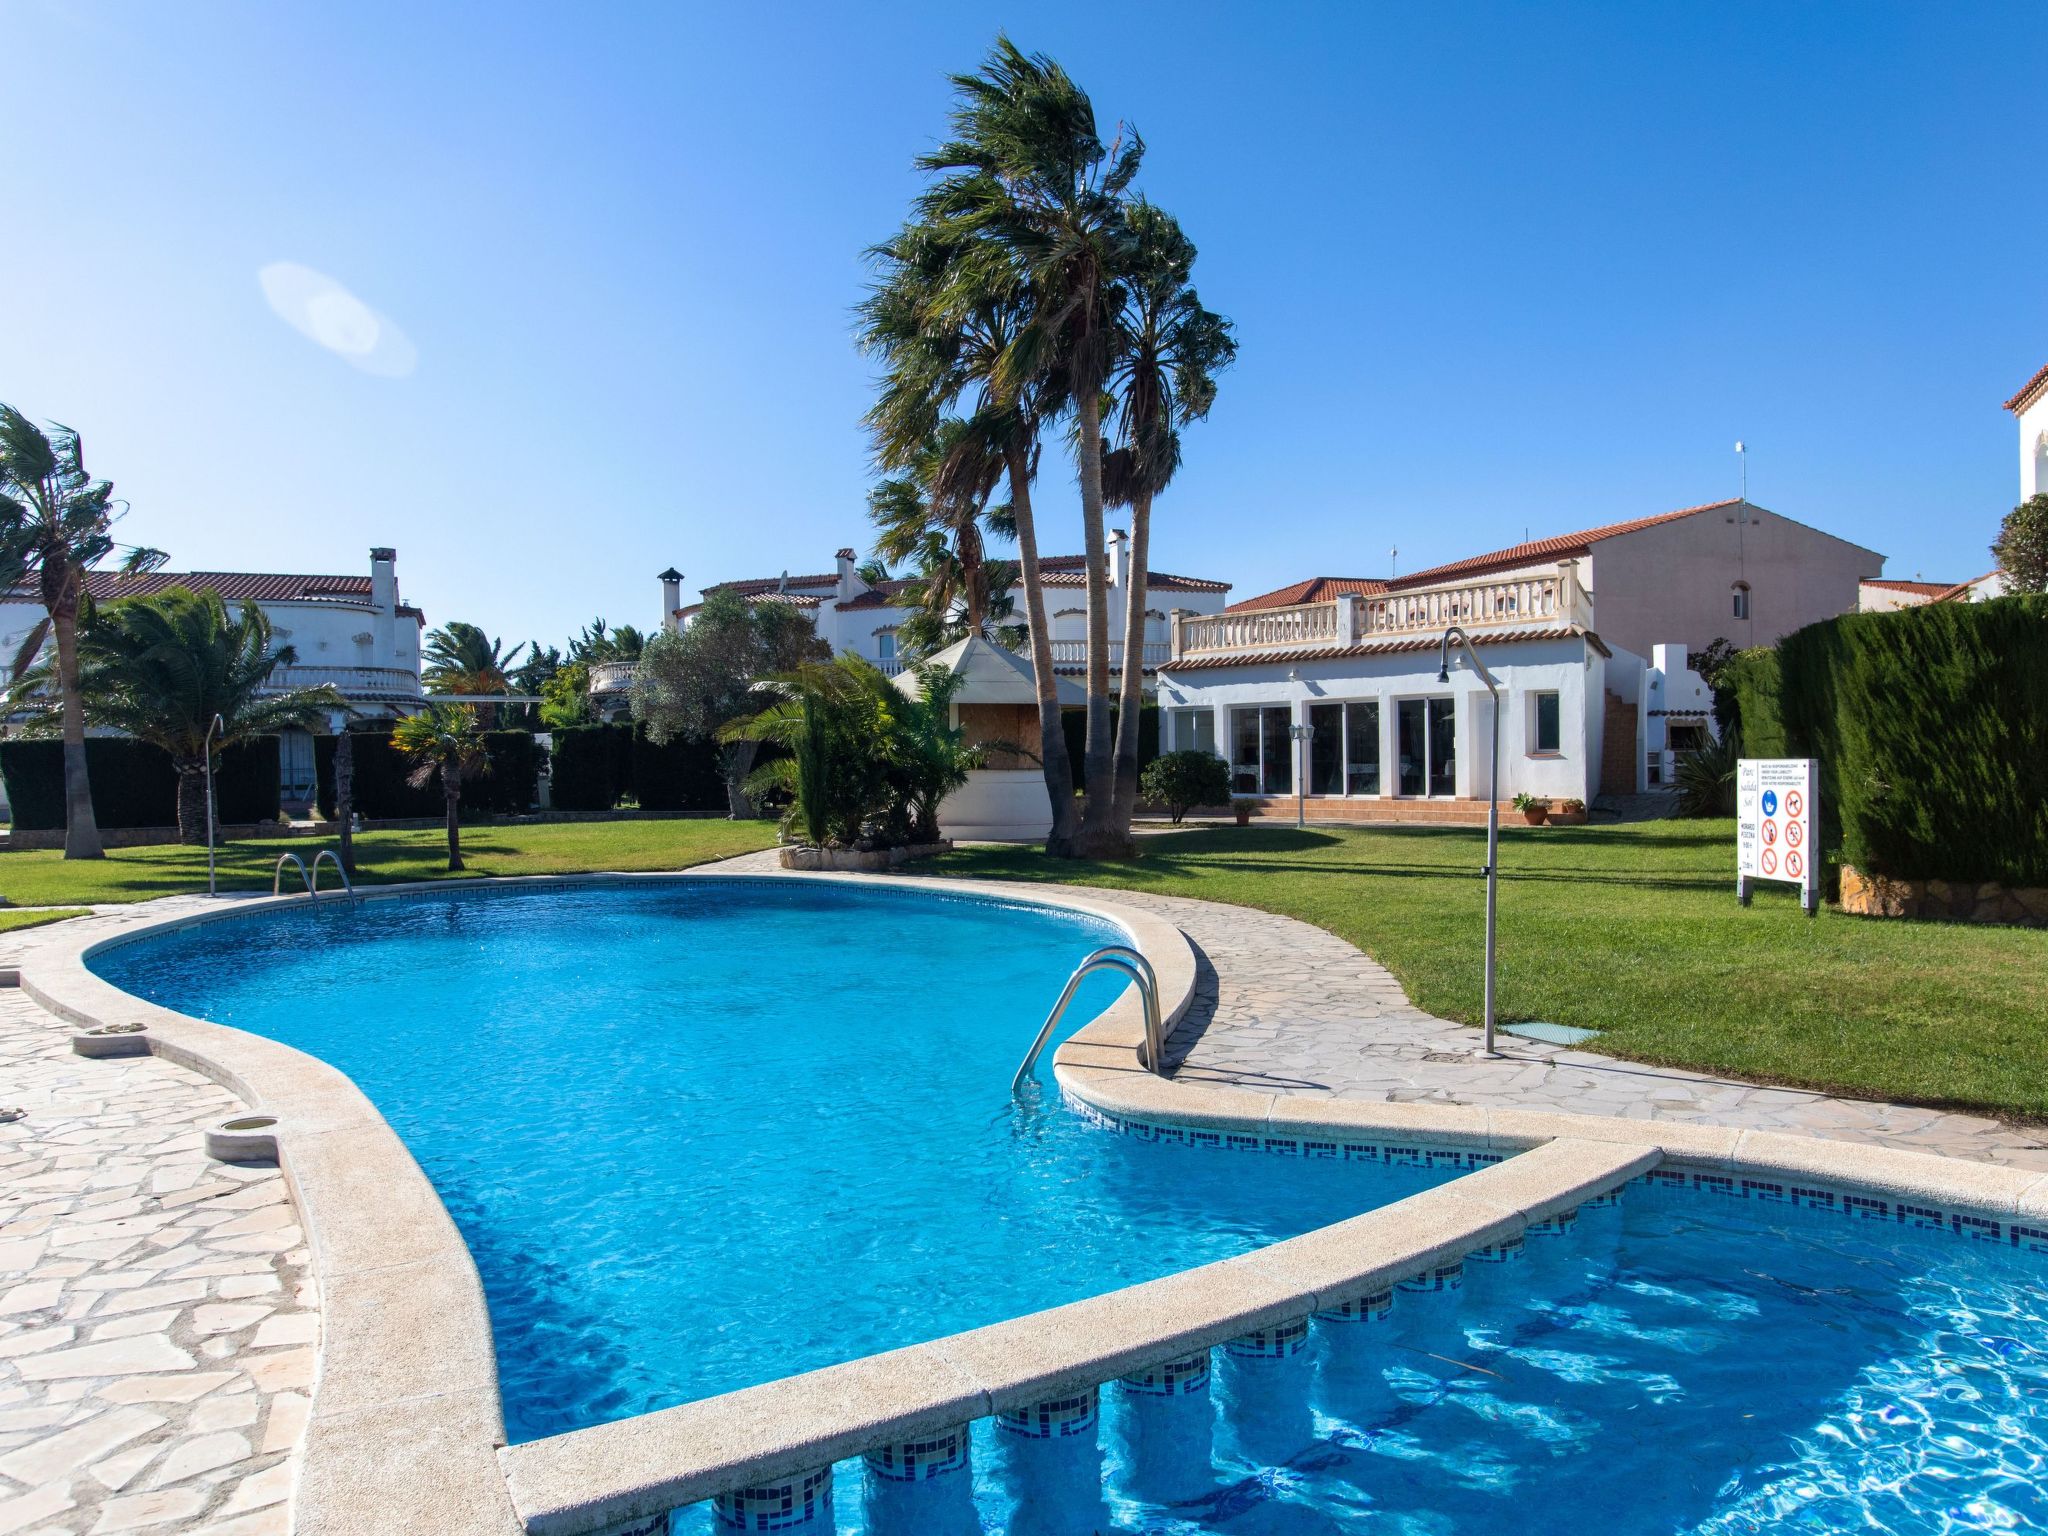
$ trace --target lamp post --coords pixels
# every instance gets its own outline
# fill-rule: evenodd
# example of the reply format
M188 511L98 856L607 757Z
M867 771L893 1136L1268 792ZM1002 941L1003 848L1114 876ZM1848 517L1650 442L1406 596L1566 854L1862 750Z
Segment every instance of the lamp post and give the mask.
M1498 776L1500 749L1500 692L1496 680L1478 657L1468 634L1458 625L1447 628L1441 640L1439 683L1449 683L1449 652L1454 639L1463 647L1471 665L1492 696L1492 723L1488 791L1488 822L1486 876L1484 985L1484 1041L1481 1054L1490 1058L1500 1055L1495 1048L1496 1003L1496 935L1498 861Z
M212 743L216 731L224 732L224 720L217 712L208 726L204 744L205 779L209 881L209 897L217 896L215 858L215 813L213 784Z
M1297 830L1305 829L1305 789L1308 766L1308 744L1314 733L1314 726L1304 723L1296 723L1289 726L1290 735L1297 744L1296 782L1297 786Z

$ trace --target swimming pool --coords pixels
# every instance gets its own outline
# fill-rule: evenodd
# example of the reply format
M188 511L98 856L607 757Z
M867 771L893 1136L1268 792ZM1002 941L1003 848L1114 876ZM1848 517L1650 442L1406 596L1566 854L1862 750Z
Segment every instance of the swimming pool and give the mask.
M102 951L90 964L113 984L155 1002L296 1046L348 1072L405 1140L465 1235L490 1304L507 1432L516 1441L614 1419L1034 1311L1255 1248L1444 1182L1458 1167L1300 1161L1281 1171L1236 1156L1115 1136L1062 1109L1051 1094L1013 1103L1007 1088L1017 1060L1074 966L1092 948L1127 937L1105 921L1041 906L801 880L722 879L465 891L299 907L214 922ZM1097 976L1068 1013L1069 1030L1108 1005L1122 984Z

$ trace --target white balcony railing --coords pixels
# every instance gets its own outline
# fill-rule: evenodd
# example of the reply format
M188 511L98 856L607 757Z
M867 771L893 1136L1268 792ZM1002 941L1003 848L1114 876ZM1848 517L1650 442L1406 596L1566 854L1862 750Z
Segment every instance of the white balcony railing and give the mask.
M1087 644L1085 640L1070 640L1054 639L1050 644L1055 665L1084 665L1087 660ZM1163 642L1148 642L1143 645L1141 653L1141 666L1158 666L1170 659L1170 646ZM1108 665L1113 669L1123 666L1124 642L1114 640L1108 643Z
M1592 625L1592 598L1579 583L1576 561L1564 561L1551 571L1524 572L1496 579L1442 585L1382 595L1347 595L1334 600L1232 614L1176 618L1174 658L1357 645L1377 638L1440 632L1452 624L1467 627Z
M270 673L264 692L277 693L327 685L350 697L418 697L421 693L420 678L416 672L403 668L304 665L279 666Z
M609 693L623 693L630 690L639 663L632 661L613 661L592 664L590 668L589 692L593 695Z

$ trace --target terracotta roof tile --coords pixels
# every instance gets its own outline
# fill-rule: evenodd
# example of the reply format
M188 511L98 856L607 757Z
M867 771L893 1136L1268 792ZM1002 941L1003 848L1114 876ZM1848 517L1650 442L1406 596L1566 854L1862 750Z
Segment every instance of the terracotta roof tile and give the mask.
M1737 499L1728 499L1539 540L1531 541L1418 571L1382 582L1361 578L1320 577L1231 605L1227 612L1238 612L1327 600L1346 591L1374 595L1430 585L1449 579L1587 554L1595 542L1738 504ZM1312 590L1316 595L1290 596L1285 594Z
M225 601L309 601L367 602L372 588L369 576L309 575L231 572L181 572L157 571L127 576L117 571L98 570L87 573L87 587L95 601L110 601L118 597L154 595L176 585L198 590L213 588Z
M1937 597L1954 589L1955 584L1944 582L1930 582L1914 580L1875 578L1864 578L1860 585L1904 592L1933 597Z
M2017 414L2029 408L2044 392L2048 392L2048 365L2044 365L2016 394L2005 402L2004 408Z

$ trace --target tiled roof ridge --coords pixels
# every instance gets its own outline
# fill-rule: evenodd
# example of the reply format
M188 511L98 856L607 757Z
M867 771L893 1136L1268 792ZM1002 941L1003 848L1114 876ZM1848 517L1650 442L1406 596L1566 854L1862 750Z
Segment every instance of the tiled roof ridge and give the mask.
M1925 581L1916 579L1880 578L1863 578L1861 585L1933 595L1954 591L1956 584L1942 581Z
M2034 374L2021 389L2005 402L2004 408L2016 414L2029 408L2044 392L2048 392L2048 364Z

